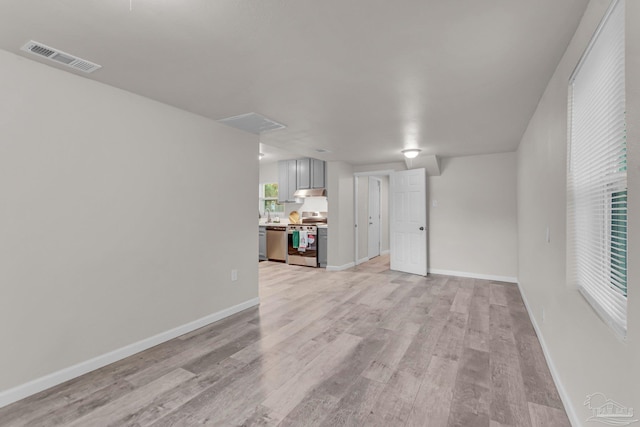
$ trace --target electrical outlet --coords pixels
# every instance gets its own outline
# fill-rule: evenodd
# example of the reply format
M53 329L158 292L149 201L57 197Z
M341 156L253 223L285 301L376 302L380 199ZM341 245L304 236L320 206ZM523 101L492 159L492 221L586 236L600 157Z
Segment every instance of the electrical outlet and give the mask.
M233 281L237 281L238 279L238 271L236 269L232 269L234 270L231 270L231 280Z

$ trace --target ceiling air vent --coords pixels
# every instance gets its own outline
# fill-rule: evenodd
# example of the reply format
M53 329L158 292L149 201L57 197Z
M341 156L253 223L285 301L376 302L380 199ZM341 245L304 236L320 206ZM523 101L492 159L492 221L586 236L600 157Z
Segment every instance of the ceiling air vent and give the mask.
M62 64L75 69L86 73L90 73L102 67L101 66L86 60L82 59L59 50L34 41L30 41L21 48L21 50L31 53Z
M259 114L253 113L248 113L219 120L219 122L238 129L251 133L260 135L260 133L282 129L287 127L285 125L269 119Z

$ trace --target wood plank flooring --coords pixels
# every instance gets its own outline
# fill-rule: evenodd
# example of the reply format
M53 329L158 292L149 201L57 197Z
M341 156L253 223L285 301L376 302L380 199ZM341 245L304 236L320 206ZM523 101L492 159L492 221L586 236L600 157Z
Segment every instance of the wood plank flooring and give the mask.
M433 275L426 278L390 271L388 257L383 256L341 273L269 262L259 263L261 305L0 409L0 426L10 426L461 426L561 427L570 425L546 364L543 353L515 284Z

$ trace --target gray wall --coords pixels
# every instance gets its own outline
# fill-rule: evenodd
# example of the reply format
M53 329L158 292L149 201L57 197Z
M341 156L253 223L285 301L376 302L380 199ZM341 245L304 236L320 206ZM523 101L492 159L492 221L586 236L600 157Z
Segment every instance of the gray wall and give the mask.
M0 392L257 297L257 235L255 201L258 178L258 140L249 135L220 125L202 117L38 63L0 50L0 342ZM231 268L237 269L239 280L231 283Z
M441 176L428 177L429 219L429 270L434 273L483 276L489 276L505 280L516 281L517 275L517 252L516 153L504 153L489 155L446 158L441 160Z
M637 286L640 282L640 196L640 131L640 28L640 2L627 0L627 121L629 204L629 264L628 331L627 342L620 341L597 315L578 292L566 283L566 225L567 97L568 79L610 2L602 0L593 0L589 4L582 21L546 89L522 139L518 152L518 217L519 239L519 275L520 285L539 331L539 337L546 348L560 388L566 399L567 408L576 425L589 425L585 420L591 414L583 405L587 394L602 392L609 398L636 409L640 408L640 299ZM546 242L546 227L550 227L550 243Z
M343 162L326 162L326 172L329 213L328 226L328 269L339 269L354 264L354 183L353 168L350 164Z
M278 183L279 177L278 162L264 163L260 162L259 173L259 179L260 183Z

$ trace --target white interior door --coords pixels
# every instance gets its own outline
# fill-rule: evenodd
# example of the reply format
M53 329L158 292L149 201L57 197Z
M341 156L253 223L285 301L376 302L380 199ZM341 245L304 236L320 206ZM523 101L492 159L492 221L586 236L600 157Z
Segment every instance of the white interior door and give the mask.
M372 258L380 255L380 180L369 176L369 198L368 221L368 258Z
M396 172L390 175L390 195L391 199L390 226L390 269L425 276L427 272L427 241L426 218L426 177L425 168Z

